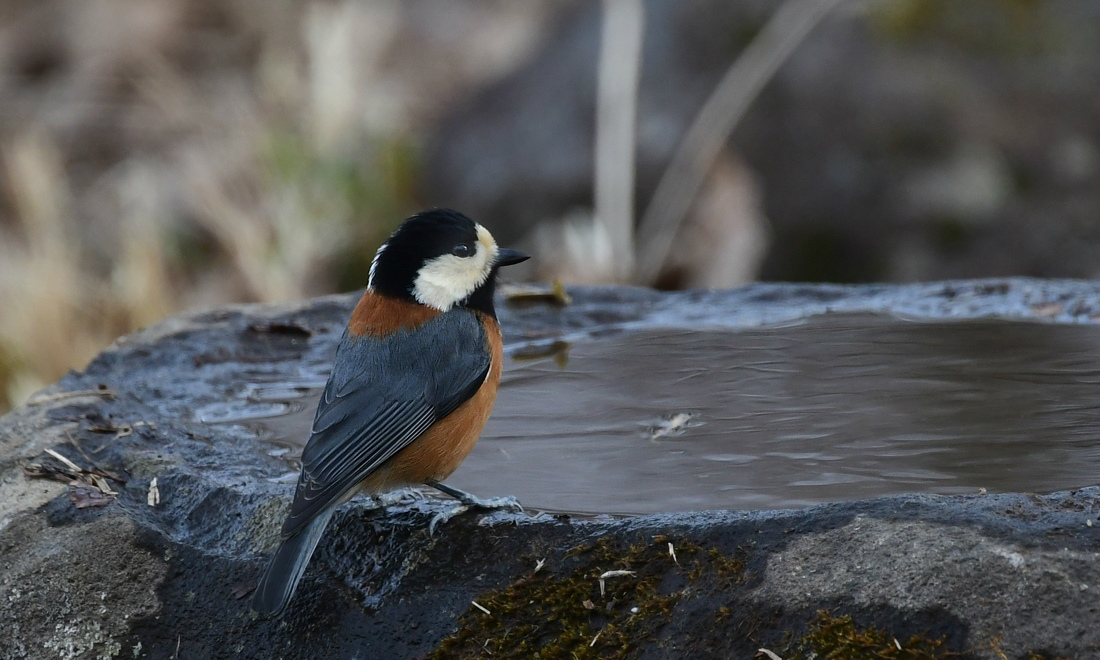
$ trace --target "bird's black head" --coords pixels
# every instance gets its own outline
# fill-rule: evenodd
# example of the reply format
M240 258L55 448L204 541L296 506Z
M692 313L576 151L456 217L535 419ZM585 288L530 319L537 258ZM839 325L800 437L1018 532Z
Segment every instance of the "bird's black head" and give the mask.
M434 209L416 214L405 221L378 250L370 270L369 288L380 294L413 301L445 311L456 305L477 309L495 317L493 302L496 272L500 267L521 262L529 258L524 253L498 247L489 231L459 212L447 209Z

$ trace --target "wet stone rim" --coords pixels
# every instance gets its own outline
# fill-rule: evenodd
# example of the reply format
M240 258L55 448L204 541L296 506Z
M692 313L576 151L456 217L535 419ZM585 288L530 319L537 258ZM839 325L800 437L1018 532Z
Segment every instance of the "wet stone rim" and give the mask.
M24 638L45 639L41 648L72 648L77 658L122 652L169 658L174 641L208 657L228 657L236 647L259 653L338 657L384 646L403 658L443 652L481 611L471 601L495 603L545 559L548 575L559 575L574 549L604 538L611 549L578 576L628 570L642 557L657 561L657 536L710 557L710 551L742 563L745 572L734 582L701 568L710 578L688 588L664 572L634 583L655 605L631 605L657 617L637 626L620 621L604 640L619 640L617 657L676 657L690 650L704 657L734 648L755 654L757 643L798 653L781 640L812 640L815 629L840 638L850 626L852 639L926 639L944 649L977 657L1016 657L1033 651L1048 657L1089 657L1100 642L1095 626L1098 534L1096 488L1045 496L1015 495L960 497L906 496L815 507L804 511L687 513L614 520L511 514L461 517L434 538L425 535L426 521L441 505L430 501L401 502L379 512L358 501L342 512L304 584L298 607L284 623L255 621L244 597L274 539L291 486L264 479L275 467L248 459L255 440L246 426L209 427L194 418L194 410L242 395L240 384L258 373L289 380L322 378L355 297L349 293L286 306L243 306L175 318L120 340L87 366L0 420L0 555L0 579L44 599L0 604L0 615L22 633L0 633L0 648L27 647ZM759 285L733 291L666 294L627 288L570 289L574 304L562 307L536 297L500 306L509 350L632 327L757 327L833 312L878 312L928 319L1001 318L1059 323L1093 323L1100 312L1100 284L1014 279L891 287ZM74 590L29 577L48 575L82 584L103 583L126 574L145 576L155 602L94 605L99 592ZM81 549L107 542L118 566L95 566ZM69 562L38 561L48 545L69 548ZM568 638L556 638L559 647L586 654ZM125 574L122 566L168 566ZM211 621L205 630L179 622Z

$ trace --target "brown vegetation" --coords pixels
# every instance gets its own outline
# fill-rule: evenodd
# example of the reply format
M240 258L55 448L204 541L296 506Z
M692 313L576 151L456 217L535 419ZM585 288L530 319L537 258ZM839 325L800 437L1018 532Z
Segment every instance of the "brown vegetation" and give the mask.
M461 90L509 65L532 44L539 25L560 2L528 8L487 0L445 4L418 2L257 3L246 0L154 0L136 5L122 0L36 0L8 4L0 15L0 307L0 411L84 363L116 337L181 309L240 301L280 301L363 286L372 251L399 219L417 205L415 184L417 137Z

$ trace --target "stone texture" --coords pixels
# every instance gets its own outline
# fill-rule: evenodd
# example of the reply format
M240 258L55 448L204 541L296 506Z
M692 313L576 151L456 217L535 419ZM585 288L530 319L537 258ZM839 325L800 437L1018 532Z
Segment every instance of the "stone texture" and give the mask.
M602 606L596 579L600 572L628 566L645 571L670 609L646 609L640 575L610 588L625 589L624 601L609 606L626 617L634 598L647 620L625 658L750 657L760 646L781 650L805 631L818 610L853 616L860 626L878 626L903 641L914 635L944 639L945 647L973 658L1100 657L1097 600L1100 492L1096 487L1049 495L902 496L825 505L797 511L686 513L625 518L503 513L462 515L429 537L426 522L450 503L407 497L379 510L358 499L339 512L284 619L259 620L249 611L247 597L273 544L293 486L272 479L286 468L257 446L255 430L245 424L203 424L199 412L253 406L243 385L261 376L291 383L321 382L355 295L339 295L291 305L237 307L178 317L121 340L95 360L0 421L0 658L257 658L450 657L463 635L479 635L486 620L470 601L492 602L533 575L539 559L548 591L578 579L590 581L590 598ZM746 327L834 311L891 312L928 318L992 317L1061 323L1089 322L1100 310L1100 284L1023 279L889 287L759 285L731 291L666 294L631 288L576 289L568 308L539 302L500 305L509 350L535 341L652 326ZM23 476L24 467L57 472L69 469L43 451L51 447L82 468L83 489ZM118 495L104 506L78 507L95 471ZM594 637L605 615L598 612L581 629ZM147 504L154 476L161 501ZM664 548L667 542L679 549L678 567ZM585 610L575 602L562 620Z

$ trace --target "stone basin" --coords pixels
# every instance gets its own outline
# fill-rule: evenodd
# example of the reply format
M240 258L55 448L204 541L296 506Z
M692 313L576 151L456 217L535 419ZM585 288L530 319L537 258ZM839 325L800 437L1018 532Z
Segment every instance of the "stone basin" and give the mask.
M1014 279L902 286L757 285L731 291L671 293L608 287L571 290L572 305L528 295L499 303L508 359L497 410L481 443L450 483L483 495L515 494L527 512L462 515L429 537L426 520L452 504L430 495L408 495L380 509L357 499L338 514L285 618L259 621L249 612L247 595L272 547L293 487L295 459L354 294L279 306L243 306L178 317L131 335L0 421L0 589L0 658L15 657L529 657L535 647L554 657L751 657L761 646L793 658L819 652L817 633L876 628L908 649L926 643L970 657L1099 657L1097 491L1100 417L1092 392L1099 375L1100 284ZM601 596L598 576L615 568L626 573Z
M1091 324L1069 325L997 319L917 320L882 314L829 313L794 322L749 328L708 324L698 329L636 326L552 344L544 354L513 341L495 413L474 452L450 481L462 489L494 496L515 495L530 507L557 512L637 514L722 509L776 509L902 493L1048 492L1093 484L1100 473L1100 408L1094 390L1100 379L1100 327ZM287 479L295 479L320 388L254 385L246 404L235 407L237 421L258 421L261 438L288 462Z

